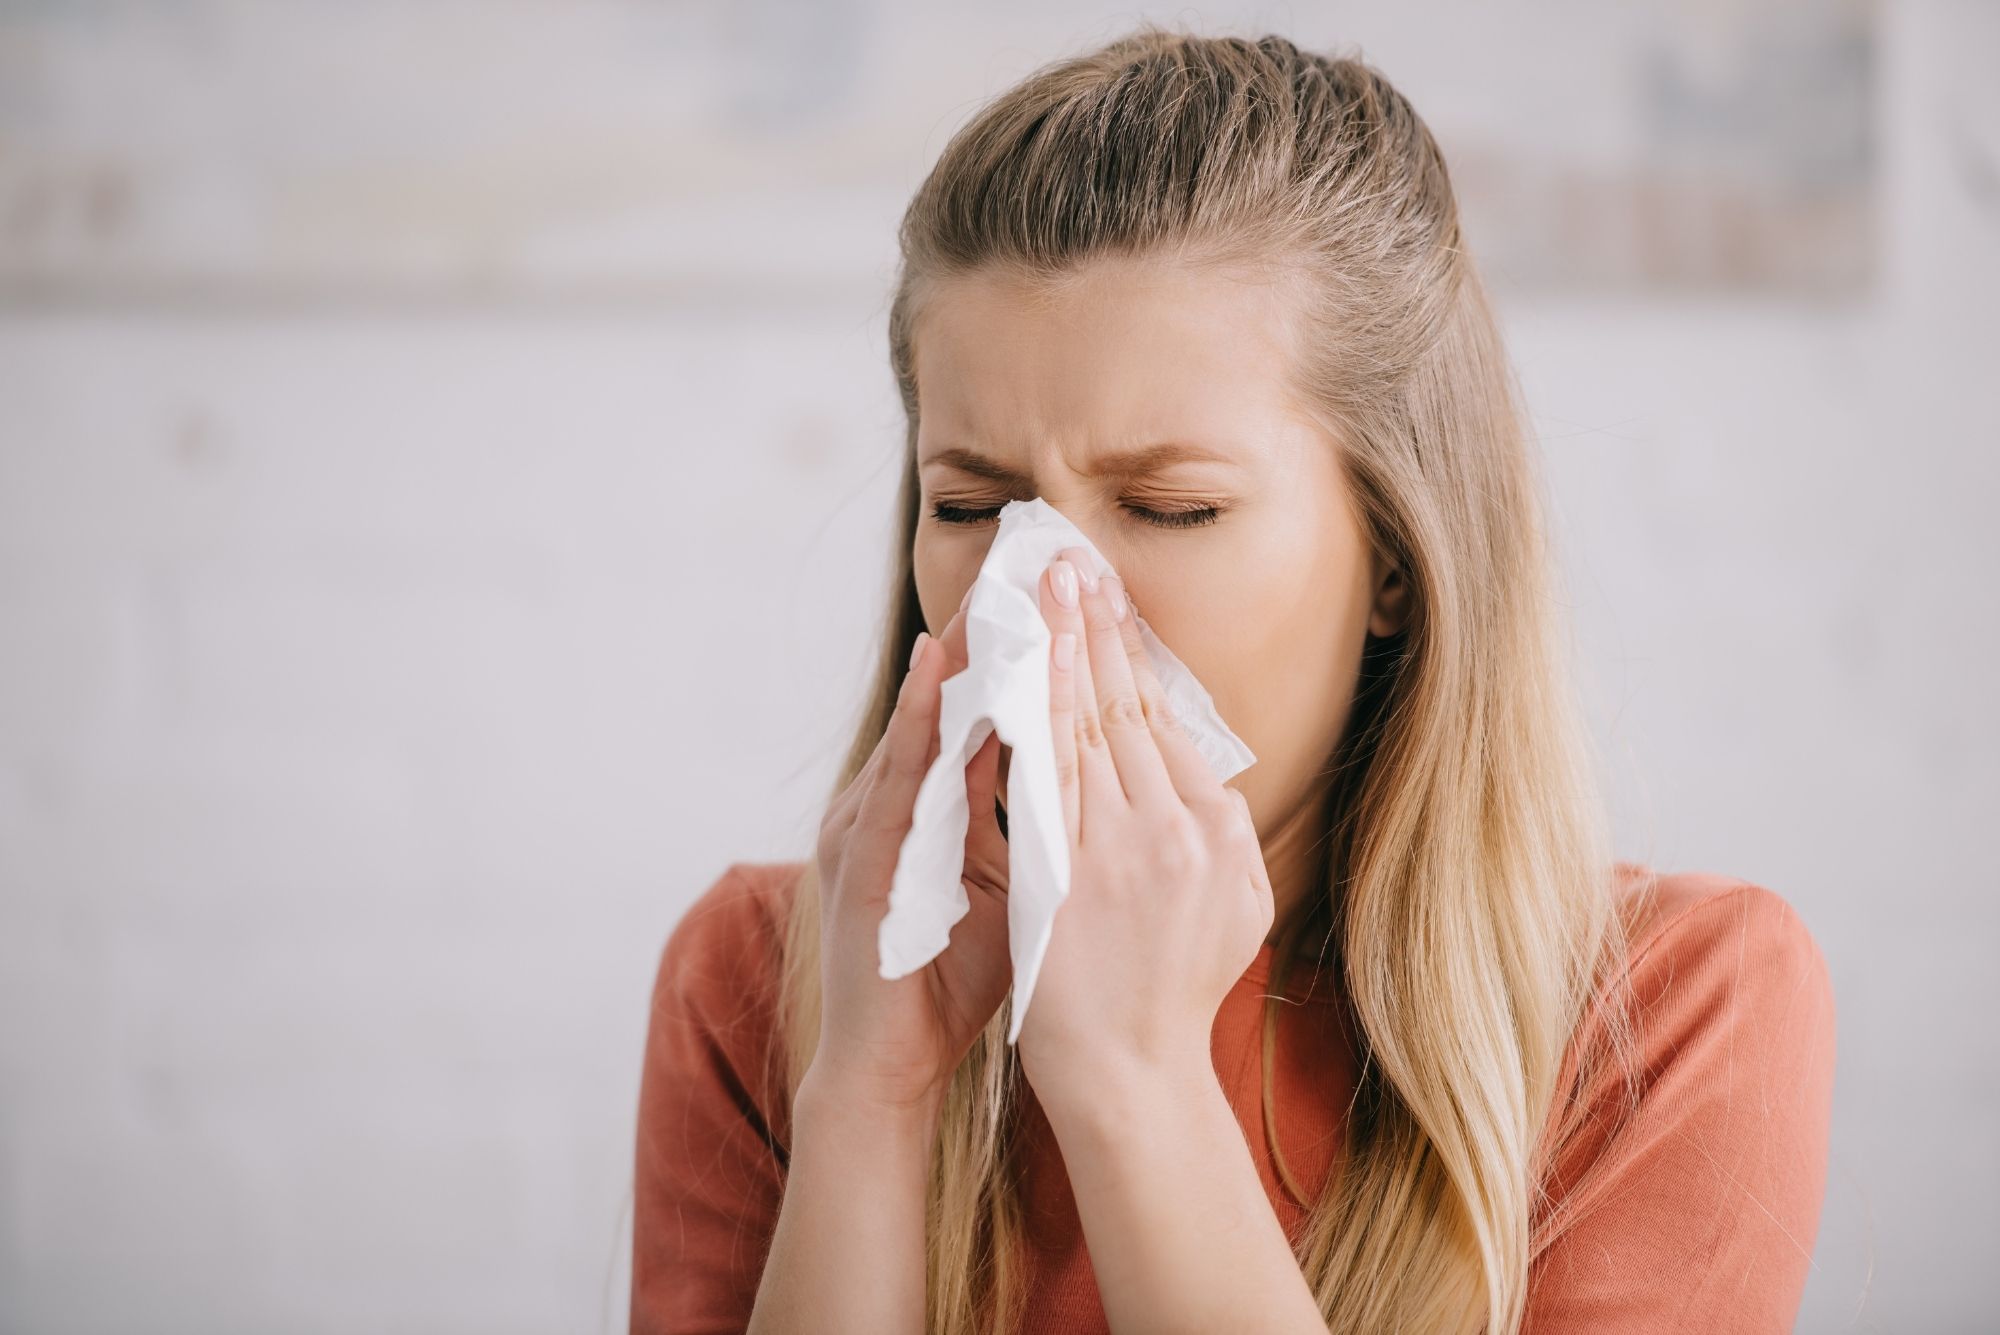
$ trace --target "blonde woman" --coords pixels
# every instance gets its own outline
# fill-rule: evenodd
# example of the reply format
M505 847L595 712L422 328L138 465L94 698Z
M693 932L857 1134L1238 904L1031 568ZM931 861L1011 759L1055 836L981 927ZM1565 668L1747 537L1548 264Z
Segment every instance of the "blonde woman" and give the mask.
M907 211L889 344L909 427L888 618L871 699L810 860L734 863L675 926L658 969L639 1107L632 1329L643 1332L1608 1332L1789 1330L1808 1266L1823 1186L1832 1063L1832 1005L1825 965L1799 918L1771 891L1718 873L1660 873L1610 856L1597 769L1575 699L1530 436L1436 144L1408 102L1368 65L1265 39L1199 38L1148 26L1090 55L1046 67L986 107L949 145ZM1006 501L1041 496L1085 531L1123 577L1096 584L1059 558L1040 584L1074 874L1018 1045L1007 1045L1005 750L990 738L968 767L967 914L936 961L902 980L879 978L875 934L919 779L935 753L940 682L965 664L961 605ZM1137 603L1259 759L1224 787L1161 706L1129 613Z

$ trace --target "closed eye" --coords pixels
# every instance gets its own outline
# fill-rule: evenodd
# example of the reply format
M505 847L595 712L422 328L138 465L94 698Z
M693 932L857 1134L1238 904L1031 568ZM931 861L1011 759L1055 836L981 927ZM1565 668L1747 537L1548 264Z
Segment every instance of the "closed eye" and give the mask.
M1221 512L1220 506L1198 506L1162 511L1134 505L1127 505L1122 507L1142 521L1162 528L1186 528L1204 526L1216 522ZM998 517L1001 506L976 508L956 506L938 501L932 508L932 517L942 523L960 525L975 525Z

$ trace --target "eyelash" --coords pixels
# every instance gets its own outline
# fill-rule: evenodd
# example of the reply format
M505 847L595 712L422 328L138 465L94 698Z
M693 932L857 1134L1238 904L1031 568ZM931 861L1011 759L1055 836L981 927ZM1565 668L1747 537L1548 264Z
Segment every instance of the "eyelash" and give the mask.
M1217 522L1222 507L1206 506L1170 511L1160 511L1130 505L1123 507L1145 522L1164 529L1177 529L1201 527ZM998 516L1001 507L968 508L937 501L932 507L932 517L942 523L968 526Z

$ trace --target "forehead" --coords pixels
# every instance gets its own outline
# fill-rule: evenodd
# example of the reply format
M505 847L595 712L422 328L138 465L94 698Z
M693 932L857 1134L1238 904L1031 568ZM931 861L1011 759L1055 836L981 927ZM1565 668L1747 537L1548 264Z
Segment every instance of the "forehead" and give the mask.
M1249 449L1290 420L1290 316L1281 287L1267 275L1186 266L1158 260L1116 259L1095 262L1049 285L987 270L946 279L929 293L912 335L919 401L919 458L949 447L1017 457L1050 444L1078 452L1172 439Z

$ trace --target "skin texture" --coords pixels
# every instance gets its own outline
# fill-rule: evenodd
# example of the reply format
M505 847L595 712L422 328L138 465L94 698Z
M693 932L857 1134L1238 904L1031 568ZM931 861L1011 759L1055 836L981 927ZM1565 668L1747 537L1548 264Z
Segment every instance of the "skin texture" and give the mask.
M1393 634L1406 614L1405 584L1368 544L1342 471L1337 441L1296 407L1285 374L1291 358L1283 293L1275 286L1145 259L1095 262L1059 294L1037 297L1017 281L992 273L954 278L932 296L917 334L920 427L917 448L923 507L913 553L919 596L931 627L947 626L991 545L1000 504L1040 496L1091 537L1155 632L1208 688L1219 712L1259 759L1229 783L1249 801L1281 921L1308 891L1324 769L1350 715L1365 634ZM1118 454L1166 442L1191 444L1219 456L1120 473L1106 468ZM1221 509L1213 524L1160 528L1136 511L1169 512L1207 506ZM944 457L952 450L970 450L1018 477L997 481ZM973 523L946 523L932 513L941 504L972 512ZM1002 747L998 795L1004 807L1007 748Z

